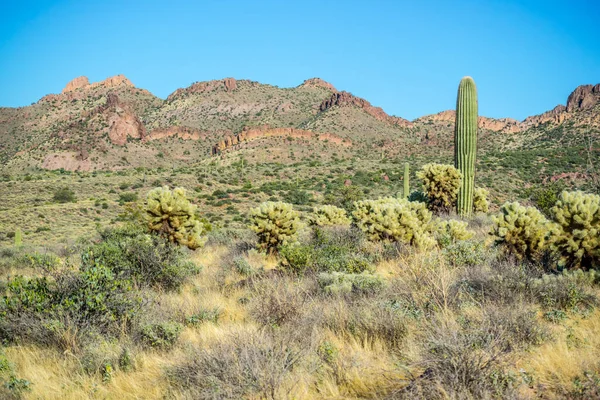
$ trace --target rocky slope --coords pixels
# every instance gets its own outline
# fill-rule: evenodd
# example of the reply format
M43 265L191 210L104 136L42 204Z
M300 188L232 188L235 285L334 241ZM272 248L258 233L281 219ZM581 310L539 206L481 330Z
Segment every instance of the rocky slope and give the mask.
M366 100L336 89L333 85L318 78L312 78L293 88L281 88L252 81L230 78L193 84L175 91L163 101L146 90L137 88L125 76L119 75L100 82L90 83L87 77L78 77L67 84L60 94L49 94L31 106L19 108L0 108L0 160L7 170L39 168L76 170L119 169L140 166L154 166L195 162L225 152L229 153L249 148L244 144L252 141L251 151L262 151L269 158L269 145L281 152L288 148L308 148L317 144L337 147L343 152L360 156L384 153L390 157L451 152L454 111L446 111L409 121L386 113ZM549 145L568 135L570 144L577 144L578 132L600 128L600 84L579 86L568 98L566 105L521 121L479 117L481 148L532 146L541 143Z

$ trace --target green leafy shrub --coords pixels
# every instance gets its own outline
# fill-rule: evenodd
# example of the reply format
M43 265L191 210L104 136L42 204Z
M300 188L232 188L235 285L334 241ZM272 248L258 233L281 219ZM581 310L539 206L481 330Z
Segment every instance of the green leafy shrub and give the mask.
M346 210L332 205L322 205L324 206L315 207L313 210L313 214L310 218L310 224L318 226L339 225L350 225L351 222L347 215Z
M362 236L356 236L357 230L339 227L330 227L328 228L316 228L312 237L307 243L296 243L284 245L280 251L280 268L301 275L307 271L320 272L326 271L330 272L334 271L348 273L358 273L371 270L373 262L363 250Z
M551 210L552 219L556 224L550 235L551 248L560 256L560 265L569 268L579 268L588 269L600 265L600 196L592 194L587 194L580 191L572 192L563 191L555 205Z
M489 202L488 200L489 192L487 189L479 187L474 188L473 211L476 213L487 213L489 210Z
M138 200L138 196L137 192L127 192L123 193L119 193L119 203L122 204L132 202L134 202Z
M455 205L457 197L461 184L462 176L461 172L452 165L436 164L425 164L421 171L417 172L417 177L422 180L424 193L427 193L429 209L437 213L448 213Z
M281 202L266 202L250 211L250 229L258 235L258 248L269 253L273 253L277 251L279 247L294 239L297 232L300 226L299 214L293 209L292 205Z
M495 237L496 243L504 245L507 251L520 259L526 258L534 260L539 258L547 248L547 241L550 227L549 223L543 215L535 207L525 207L516 202L512 203L505 203L501 208L499 213L492 217L495 224L492 230L492 235Z
M486 259L486 250L482 242L473 240L461 240L448 245L443 249L443 253L449 263L454 266L475 266L484 263Z
M150 324L143 327L140 334L143 343L151 347L163 349L169 349L175 345L183 328L181 324L172 322L161 322L163 323Z
M371 241L401 242L425 249L434 245L435 241L431 233L432 227L431 214L423 203L410 202L403 199L389 198L384 198L376 200L364 200L355 203L355 209L352 214L357 225L367 236Z
M33 278L18 276L9 280L6 285L6 292L0 303L0 335L8 341L20 339L43 345L56 344L63 347L70 344L63 342L63 334L68 331L73 331L82 336L92 331L115 336L132 325L141 304L141 297L133 289L131 282L115 275L109 268L102 266L87 267L82 265L81 271L61 271L52 275Z
M60 188L55 191L53 195L53 200L58 203L64 203L77 202L75 194L72 190L67 187L63 187L65 188Z
M318 282L325 293L332 294L347 294L352 292L362 294L371 294L380 291L384 286L384 281L380 276L365 272L359 274L355 274L339 272L330 272L332 273L323 272L318 275Z
M93 268L97 266L102 266L108 268L116 274L134 282L137 286L159 288L170 290L179 288L188 277L199 272L198 267L188 260L182 248L170 243L162 237L146 234L135 226L122 227L124 228L110 229L101 232L102 241L83 250L81 257L82 265L86 268Z
M206 238L202 236L206 229L196 215L196 207L187 199L183 188L177 188L172 191L166 186L161 188L156 188L148 193L147 200L146 213L148 217L148 226L151 231L167 238L170 242L185 246L191 249L196 249L204 245Z

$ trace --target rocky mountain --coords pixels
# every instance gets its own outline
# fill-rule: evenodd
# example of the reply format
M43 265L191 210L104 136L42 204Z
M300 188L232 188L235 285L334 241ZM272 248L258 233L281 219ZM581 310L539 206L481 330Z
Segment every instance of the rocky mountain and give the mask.
M451 153L454 111L445 111L410 121L387 113L369 102L318 78L312 78L293 88L282 88L247 80L226 79L196 83L176 90L163 101L146 90L138 88L126 77L119 75L100 82L90 83L87 77L74 78L59 94L49 94L30 106L18 108L0 108L0 160L6 169L19 171L38 168L75 170L118 169L142 166L178 165L196 162L217 155L241 152L261 160L291 157L310 157L317 152L324 157L384 155L388 157ZM560 105L548 112L519 121L507 118L499 119L479 117L481 149L515 148L536 146L542 143L547 147L566 139L570 145L576 145L581 138L578 132L595 132L600 125L600 84L580 86L570 95L565 106Z

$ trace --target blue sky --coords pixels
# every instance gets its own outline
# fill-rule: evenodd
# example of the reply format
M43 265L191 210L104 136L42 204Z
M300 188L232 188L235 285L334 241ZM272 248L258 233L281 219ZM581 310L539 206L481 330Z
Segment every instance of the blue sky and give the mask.
M126 75L136 86L147 89L163 98L176 89L200 81L230 77L255 80L283 87L292 87L311 77L318 76L383 108L386 112L410 119L453 108L459 79L467 74L473 76L478 86L481 116L522 118L565 104L567 95L579 84L600 83L600 0L594 0L462 0L362 1L292 0L250 1L222 0L203 1L153 0L52 1L0 0L0 106L22 106L30 104L48 93L57 93L75 76L86 75L94 82L119 73Z

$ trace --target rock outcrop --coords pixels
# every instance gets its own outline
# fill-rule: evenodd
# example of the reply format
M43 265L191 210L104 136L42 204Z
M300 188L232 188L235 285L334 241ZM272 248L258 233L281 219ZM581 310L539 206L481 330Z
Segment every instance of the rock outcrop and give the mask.
M569 96L567 101L566 110L568 112L574 112L581 111L593 108L600 100L600 84L594 85L583 85L576 88Z
M89 86L89 82L88 78L84 76L80 76L70 81L61 92L62 94L73 91L77 89L82 88Z
M408 127L412 126L411 122L405 119L399 117L391 116L384 112L382 108L373 106L366 100L353 95L345 91L333 93L330 97L322 102L319 109L322 112L326 111L335 106L343 107L346 106L355 106L364 110L364 111L378 120L399 126Z
M237 89L238 85L237 84L238 81L234 78L224 78L226 79L198 82L194 83L190 86L186 88L180 88L178 89L167 97L167 100L173 100L185 95L206 93L215 91L220 90L227 92L231 92Z
M107 115L109 127L108 136L112 143L118 145L123 145L127 143L128 138L143 139L146 135L146 130L143 124L137 115L128 108L125 104L121 104L116 93L111 92L107 96L107 100L106 105L102 106L98 111Z
M516 120L508 118L503 118L497 119L480 116L478 118L478 126L479 128L497 132L514 133L521 131L521 123ZM412 122L421 122L434 121L445 122L455 124L455 110L447 110L439 113L422 117Z
M200 130L188 127L182 126L170 126L172 127L156 129L150 132L143 140L144 142L169 138L174 137L179 138L185 140L195 140L206 139L209 133ZM230 134L232 132L227 132Z
M300 85L297 87L316 87L326 89L337 93L337 89L331 84L330 83L323 80L315 77L316 78L311 78L306 80Z
M263 138L276 137L282 137L299 139L312 140L327 141L331 143L348 147L352 145L351 139L342 138L336 135L329 133L318 133L311 131L293 128L273 128L266 126L256 128L246 128L237 135L231 135L226 137L212 147L212 155L218 154L241 143Z
M121 85L129 86L130 87L134 87L130 80L123 75L115 75L117 76L110 77L100 82L90 83L88 78L84 76L78 77L69 82L62 91L61 94L69 93L77 89L91 89L99 87L104 87L108 88L115 87Z

